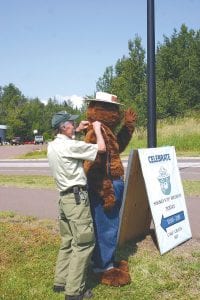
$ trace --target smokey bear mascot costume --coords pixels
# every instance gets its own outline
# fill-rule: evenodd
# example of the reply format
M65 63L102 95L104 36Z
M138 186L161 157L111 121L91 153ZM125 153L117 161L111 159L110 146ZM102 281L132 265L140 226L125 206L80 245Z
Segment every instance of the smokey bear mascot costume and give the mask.
M124 260L117 262L115 260L115 253L117 245L117 239L119 224L119 214L123 196L124 184L124 169L120 157L120 153L124 151L130 140L134 131L136 118L136 114L129 108L124 114L122 124L121 121L120 105L118 101L117 96L102 92L96 92L96 99L85 99L88 103L87 112L87 118L90 122L99 121L102 123L102 132L106 145L106 153L99 153L94 162L84 161L84 168L87 175L92 214L93 218L96 238L96 245L94 250L92 259L93 265L93 271L101 283L112 286L120 286L128 284L131 281L128 269L128 263ZM85 141L89 143L96 143L96 137L91 124L86 131ZM118 127L118 133L115 132Z

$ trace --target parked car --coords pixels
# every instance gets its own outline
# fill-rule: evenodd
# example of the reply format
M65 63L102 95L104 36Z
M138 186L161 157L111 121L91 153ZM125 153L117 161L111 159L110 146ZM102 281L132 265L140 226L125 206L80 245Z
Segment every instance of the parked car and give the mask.
M10 145L10 141L3 141L3 145Z
M23 144L21 137L13 137L10 142L12 146L13 145L19 145Z
M26 140L25 139L24 144L35 144L35 141L33 140Z
M35 135L34 142L36 144L43 144L44 143L44 139L43 136L39 135L37 135L36 137Z

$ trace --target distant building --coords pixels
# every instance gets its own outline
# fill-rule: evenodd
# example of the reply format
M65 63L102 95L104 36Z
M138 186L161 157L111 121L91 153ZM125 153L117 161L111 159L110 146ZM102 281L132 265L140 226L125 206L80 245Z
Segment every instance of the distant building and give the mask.
M5 125L0 125L0 144L6 141L6 132L7 126Z

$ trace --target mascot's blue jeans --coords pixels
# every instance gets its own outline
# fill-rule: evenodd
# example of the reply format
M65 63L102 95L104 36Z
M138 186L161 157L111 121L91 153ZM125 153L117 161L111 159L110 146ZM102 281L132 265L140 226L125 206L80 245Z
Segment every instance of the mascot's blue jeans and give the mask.
M89 195L91 206L91 210L94 224L96 243L93 253L92 260L94 264L93 268L96 269L104 269L102 270L108 269L113 266L114 257L117 245L117 240L119 224L119 215L123 197L124 183L122 179L113 180L113 184L116 201L115 205L112 209L108 211L104 210L102 201L101 197L89 189Z

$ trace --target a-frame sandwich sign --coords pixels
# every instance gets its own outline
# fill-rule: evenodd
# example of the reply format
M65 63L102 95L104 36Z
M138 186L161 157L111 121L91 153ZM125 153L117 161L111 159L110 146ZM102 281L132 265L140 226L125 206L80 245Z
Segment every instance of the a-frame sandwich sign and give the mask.
M138 150L131 150L128 161L124 191L123 202L122 202L120 222L118 237L118 244L121 245L127 241L136 239L138 237L143 236L149 233L151 221L151 214L143 176L139 158Z
M160 253L163 254L192 237L185 200L184 193L178 168L175 149L172 145L168 147L161 147L135 150L130 153L126 177L123 203L122 207L118 240L120 246L126 241L139 237L148 233L150 228L151 216L152 216L155 228L156 235Z

